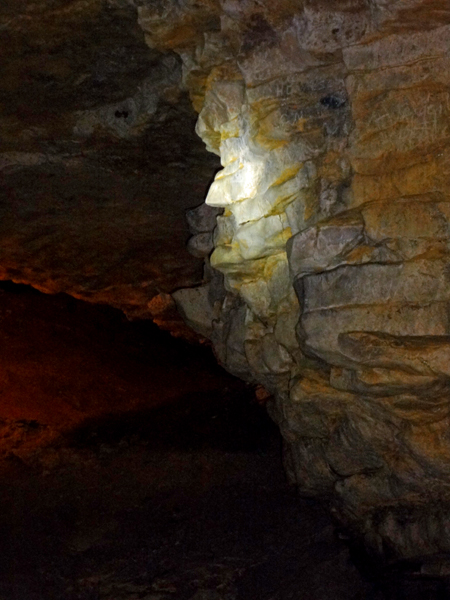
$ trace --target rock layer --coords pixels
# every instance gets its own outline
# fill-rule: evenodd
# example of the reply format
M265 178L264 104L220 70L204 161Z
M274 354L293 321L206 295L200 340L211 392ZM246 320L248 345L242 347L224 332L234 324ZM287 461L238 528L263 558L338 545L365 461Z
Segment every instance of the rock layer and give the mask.
M217 158L207 153L194 131L196 115L185 92L180 91L181 61L174 53L163 54L146 46L135 5L119 0L50 0L18 2L7 0L0 5L0 224L0 278L31 284L46 292L65 292L92 302L105 302L121 308L130 316L150 317L158 312L167 294L181 286L198 285L202 280L202 263L184 251L189 232L184 216L186 210L202 202L212 175L219 166Z
M222 167L210 189L205 203L221 210L213 235L214 250L206 263L211 280L203 287L178 294L177 301L190 324L212 340L219 360L233 373L261 384L274 395L272 413L284 433L287 469L303 493L329 498L336 515L377 555L393 561L450 552L450 531L448 522L450 461L448 396L450 379L449 260L450 10L446 2L358 0L259 3L210 0L204 2L164 3L164 10L149 1L140 8L140 22L150 46L176 50L183 59L183 78L199 115L197 131L211 151L221 156Z

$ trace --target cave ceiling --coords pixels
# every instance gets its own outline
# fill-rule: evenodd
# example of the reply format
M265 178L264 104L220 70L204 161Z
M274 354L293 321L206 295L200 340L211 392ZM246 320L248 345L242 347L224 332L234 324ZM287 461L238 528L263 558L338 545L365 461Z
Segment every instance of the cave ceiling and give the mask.
M147 304L156 295L201 282L202 262L184 250L189 233L184 211L203 202L208 185L219 165L217 158L206 152L203 144L194 132L196 116L186 92L181 91L181 61L177 55L148 48L138 22L137 9L129 3L94 1L4 2L0 8L0 278L28 283L46 292L65 292L95 302L107 302L123 309L130 315L149 316Z

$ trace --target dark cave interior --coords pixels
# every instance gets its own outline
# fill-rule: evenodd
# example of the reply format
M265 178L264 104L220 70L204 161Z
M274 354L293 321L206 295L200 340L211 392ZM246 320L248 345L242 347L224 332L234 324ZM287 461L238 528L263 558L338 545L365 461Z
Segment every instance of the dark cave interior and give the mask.
M0 283L1 414L0 421L0 600L318 600L322 598L357 600L447 598L447 589L440 578L417 581L405 571L379 572L359 548L349 545L345 534L340 535L324 504L300 496L283 474L281 434L256 399L254 390L219 367L209 347L174 338L148 321L128 321L120 311L105 305L92 305L63 294L47 295L22 284Z
M280 433L255 399L254 390L219 368L209 348L175 339L148 321L129 322L120 311L107 306L91 305L62 294L45 295L27 286L3 282L0 286L1 411L0 418L0 599L11 600L190 600L259 600L299 598L376 598L370 584L355 570L345 543L337 538L326 510L314 501L301 500L282 472Z

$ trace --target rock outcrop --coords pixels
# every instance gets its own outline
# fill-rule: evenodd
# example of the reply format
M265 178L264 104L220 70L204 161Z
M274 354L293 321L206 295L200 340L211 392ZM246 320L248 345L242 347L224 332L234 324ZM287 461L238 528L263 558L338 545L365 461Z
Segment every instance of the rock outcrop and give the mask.
M449 386L450 382L449 263L450 209L450 6L442 0L375 0L243 2L231 1L187 2L142 3L138 18L151 48L176 51L183 60L183 79L199 116L196 129L209 150L221 156L222 167L206 197L206 205L221 210L213 234L214 250L206 262L210 281L200 288L178 293L176 299L190 324L212 340L218 359L234 374L263 385L274 397L271 410L285 437L287 470L305 494L328 498L338 519L361 538L370 552L392 561L450 553L450 501ZM211 221L197 232L192 244L197 254L211 250ZM430 560L423 572L439 570L441 562ZM212 216L202 208L204 220Z
M161 317L160 307L168 304L168 294L179 287L198 285L202 282L203 263L184 251L189 234L184 211L202 202L212 176L219 165L217 157L207 153L194 131L196 115L185 92L180 91L181 61L174 53L161 53L146 46L143 32L138 23L137 8L128 2L95 0L48 0L17 2L4 1L0 7L0 232L0 278L30 284L46 292L65 292L92 302L103 302L119 307L132 317Z

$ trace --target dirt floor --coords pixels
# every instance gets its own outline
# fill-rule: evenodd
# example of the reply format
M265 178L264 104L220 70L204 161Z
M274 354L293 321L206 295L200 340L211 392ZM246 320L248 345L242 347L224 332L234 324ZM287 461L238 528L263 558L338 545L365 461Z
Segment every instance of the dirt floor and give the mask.
M150 322L127 322L121 313L107 307L89 305L65 296L46 296L22 286L0 284L0 600L322 600L377 600L381 597L354 567L345 544L338 538L324 508L298 497L283 476L280 437L263 409L254 401L254 391L222 371L207 347L191 347L160 332Z

